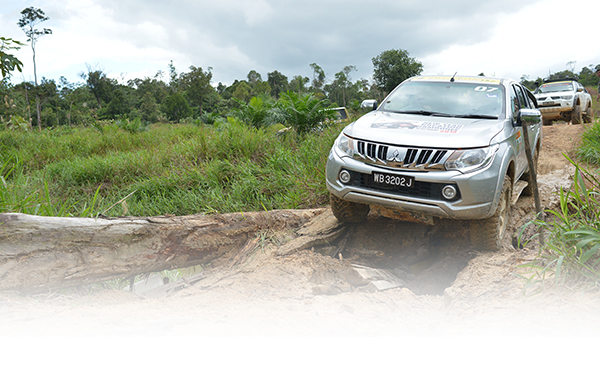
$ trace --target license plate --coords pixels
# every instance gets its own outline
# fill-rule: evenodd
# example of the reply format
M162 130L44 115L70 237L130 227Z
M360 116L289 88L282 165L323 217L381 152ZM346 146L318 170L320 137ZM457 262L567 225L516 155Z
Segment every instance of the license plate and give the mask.
M408 176L397 175L378 173L374 172L372 175L374 182L380 184L389 186L393 186L413 188L414 186L414 177Z

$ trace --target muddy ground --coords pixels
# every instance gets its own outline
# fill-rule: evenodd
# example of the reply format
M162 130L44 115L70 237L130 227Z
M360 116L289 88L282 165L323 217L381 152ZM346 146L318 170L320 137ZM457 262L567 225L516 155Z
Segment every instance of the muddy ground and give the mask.
M342 235L328 244L318 244L298 252L290 252L290 242L335 226L330 210L325 209L299 233L264 233L258 240L255 250L238 261L225 261L206 267L203 278L186 288L156 298L109 288L88 294L82 290L25 296L14 293L0 293L0 337L9 342L0 354L0 361L9 362L17 378L47 379L44 371L28 369L41 365L52 375L66 376L64 382L110 378L119 368L128 373L131 379L152 383L172 381L194 373L193 378L214 378L222 382L252 378L274 383L355 382L415 378L421 383L450 379L476 380L485 375L484 383L543 379L547 382L587 379L588 373L586 349L597 350L600 334L600 293L548 287L536 294L539 286L529 287L519 275L530 274L522 265L537 257L537 243L516 249L513 235L533 216L533 198L521 197L513 209L510 231L500 252L478 252L469 245L467 227L451 221L432 227L371 216L366 223L345 228ZM579 125L544 126L544 140L539 165L539 181L543 208L556 207L558 186L570 186L570 168L562 153L572 152L584 127ZM365 278L365 271L380 277Z

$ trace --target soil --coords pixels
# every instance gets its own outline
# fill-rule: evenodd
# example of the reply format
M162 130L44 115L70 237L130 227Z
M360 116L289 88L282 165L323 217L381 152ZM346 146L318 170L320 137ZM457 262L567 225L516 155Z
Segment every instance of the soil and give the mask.
M551 361L561 354L560 364L571 362L561 352L593 346L600 342L600 294L562 287L531 285L521 276L531 276L531 271L521 266L535 259L539 250L535 240L520 248L515 241L522 226L534 216L533 197L521 197L512 210L512 218L503 249L498 252L478 252L469 245L466 225L450 221L431 226L396 221L371 215L366 223L345 227L343 235L331 242L292 252L291 242L335 225L330 210L325 209L299 233L262 233L253 252L236 261L223 261L207 267L198 283L155 299L122 290L103 289L88 293L83 289L24 296L17 293L0 293L0 339L13 342L2 360L25 355L36 363L45 362L50 370L75 381L80 374L89 380L109 375L95 366L99 360L108 360L108 368L132 368L122 362L137 363L148 370L133 372L132 379L147 379L149 383L171 381L186 371L214 376L221 380L246 378L250 372L266 382L311 382L316 370L327 370L332 376L320 376L318 380L360 382L388 378L406 378L410 373L425 382L434 377L445 379L451 373L464 379L486 375L484 383L513 379L517 369L526 366L533 379L550 371L549 384L564 377L571 381L588 372L581 370L567 374L555 372ZM558 187L570 187L572 167L562 154L571 154L585 126L581 125L557 124L544 127L543 149L540 156L538 177L543 209L556 208ZM14 373L47 379L43 373L28 370L30 361L17 360ZM362 268L381 275L381 281L366 278L357 272ZM56 369L70 359L67 372ZM524 236L533 236L533 229L527 229ZM388 290L376 284L392 284ZM580 367L585 363L572 359ZM338 366L344 370L329 370Z

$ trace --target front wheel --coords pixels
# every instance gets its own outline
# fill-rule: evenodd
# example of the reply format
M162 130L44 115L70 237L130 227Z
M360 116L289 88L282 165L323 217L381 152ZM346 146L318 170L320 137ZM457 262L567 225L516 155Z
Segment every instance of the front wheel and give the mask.
M367 216L371 208L367 205L343 200L332 194L330 194L330 202L332 211L335 217L341 222L360 222L364 220Z
M493 216L489 218L481 220L475 220L471 222L470 229L470 235L471 241L476 248L483 250L498 250L502 247L502 243L507 227L510 216L512 184L510 176L505 176L504 179L499 203Z

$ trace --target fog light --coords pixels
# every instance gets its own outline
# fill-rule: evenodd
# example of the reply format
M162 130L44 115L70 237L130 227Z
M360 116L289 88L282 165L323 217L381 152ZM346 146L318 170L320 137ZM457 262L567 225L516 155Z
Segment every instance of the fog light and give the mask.
M339 179L342 183L346 184L346 183L350 182L351 178L351 174L346 170L342 170L339 174Z
M451 200L455 198L457 194L457 192L456 188L452 185L447 185L443 187L442 192L443 197L448 200Z

